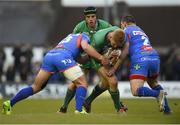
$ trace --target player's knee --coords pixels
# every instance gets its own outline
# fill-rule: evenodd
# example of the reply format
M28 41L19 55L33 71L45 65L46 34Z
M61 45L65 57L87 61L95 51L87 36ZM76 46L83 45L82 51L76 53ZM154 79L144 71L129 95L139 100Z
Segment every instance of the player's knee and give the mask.
M117 83L118 82L113 82L109 85L111 90L116 91L117 91L118 88Z
M41 86L39 86L35 84L32 85L33 91L34 94L40 91L41 90Z
M138 96L139 95L135 92L132 92L133 97L134 96Z
M87 81L83 78L81 78L83 77L79 78L72 82L74 83L76 87L82 86L86 88L88 87Z
M33 92L34 94L40 91L45 88L48 82L48 81L43 82L45 83L41 83L37 82L33 83L32 88L33 88Z
M89 85L82 83L84 84L77 84L76 87L80 87L81 86L85 88L89 87L87 86Z
M40 90L44 89L46 86L48 82L47 80L41 87Z
M88 86L87 82L84 82L79 85L82 86L86 88L88 87Z
M112 86L117 87L118 83L117 79L115 78L111 79L108 80L110 86Z
M132 87L131 92L133 96L138 96L138 89L133 89Z
M109 87L109 85L107 84L103 84L103 83L99 85L101 88L108 89Z
M116 83L114 84L110 84L110 88L114 90L118 90L116 89L118 88Z
M139 88L143 86L144 82L144 80L134 79L130 81L131 88L131 92L133 96L138 96L138 92Z
M117 89L118 85L118 82L114 81L115 82L110 83L111 88Z
M68 88L71 90L72 90L76 89L76 85L74 83L70 83L72 84L69 84Z

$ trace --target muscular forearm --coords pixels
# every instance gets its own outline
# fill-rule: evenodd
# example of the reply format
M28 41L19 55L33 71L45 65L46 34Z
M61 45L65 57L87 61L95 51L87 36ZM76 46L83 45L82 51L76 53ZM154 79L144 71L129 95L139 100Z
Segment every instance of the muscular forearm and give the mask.
M90 56L100 61L101 61L103 57L102 56L102 55L97 52L94 48L89 45L88 46L88 47L83 50Z
M115 71L117 71L122 63L124 61L122 59L118 59L118 60L114 66L113 67Z
M116 63L113 68L114 68L115 71L117 71L120 67L126 58L127 58L129 45L127 44L123 50L121 55Z

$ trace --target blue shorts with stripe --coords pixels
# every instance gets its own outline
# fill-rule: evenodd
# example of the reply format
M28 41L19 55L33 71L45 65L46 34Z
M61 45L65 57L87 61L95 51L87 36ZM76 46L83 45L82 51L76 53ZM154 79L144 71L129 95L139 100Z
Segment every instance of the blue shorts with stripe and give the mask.
M71 54L68 50L62 49L54 49L56 50L52 50L47 53L44 58L41 66L41 69L43 69L47 71L52 73L57 72L62 72L69 68L70 68L77 65L76 61L73 58Z

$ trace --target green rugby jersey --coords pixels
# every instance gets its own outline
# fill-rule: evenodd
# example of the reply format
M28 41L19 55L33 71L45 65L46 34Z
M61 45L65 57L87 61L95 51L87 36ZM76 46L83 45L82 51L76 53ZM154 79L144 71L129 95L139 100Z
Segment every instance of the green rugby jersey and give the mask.
M96 29L93 30L89 28L86 22L85 21L85 20L80 22L80 23L76 25L73 31L73 33L79 33L84 32L89 35L90 39L92 39L93 35L99 30L104 29L110 27L112 27L110 26L112 25L107 22L103 20L99 19L97 19L97 25Z

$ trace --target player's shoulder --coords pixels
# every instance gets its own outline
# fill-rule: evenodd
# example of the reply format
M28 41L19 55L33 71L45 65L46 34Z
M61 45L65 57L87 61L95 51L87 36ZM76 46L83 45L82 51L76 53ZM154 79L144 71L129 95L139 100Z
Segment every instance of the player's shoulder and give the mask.
M98 22L100 26L110 27L112 25L110 23L104 20L100 19L98 19Z
M83 21L79 22L75 27L73 31L73 33L78 33L84 31L85 28L86 30L86 23L84 19Z
M102 19L98 19L99 23L105 24L109 24L110 23Z
M89 40L90 39L88 35L88 33L87 35L84 31L82 34L82 38L88 39Z
M136 31L136 27L132 26L128 26L124 28L124 32L126 33L130 33L134 31L135 29Z
M111 26L106 28L105 28L98 31L99 32L107 32L112 31L120 28L117 26Z
M75 27L80 27L78 28L83 27L87 24L86 23L85 20L82 20L82 21L78 23Z
M127 26L124 30L139 30L141 28L139 26L135 25L131 25Z

